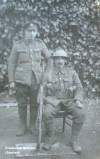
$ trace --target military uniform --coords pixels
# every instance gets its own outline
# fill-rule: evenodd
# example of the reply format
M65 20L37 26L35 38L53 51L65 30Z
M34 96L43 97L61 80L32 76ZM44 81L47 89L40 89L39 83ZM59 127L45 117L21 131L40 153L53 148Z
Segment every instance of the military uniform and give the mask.
M59 71L56 67L52 67L51 71L50 68L45 75L44 80L44 101L43 116L45 128L45 135L52 136L52 132L53 132L52 128L53 120L54 119L56 114L61 110L65 110L66 117L68 114L72 115L73 124L72 125L72 136L71 136L74 141L77 139L85 118L83 108L83 89L80 81L77 74L73 69L72 67L64 66L64 68L63 69ZM77 103L79 102L80 104Z
M36 99L37 91L41 80L42 72L41 62L41 58L46 66L46 64L48 56L48 50L46 46L43 42L44 41L35 38L32 43L28 43L24 40L21 40L14 43L11 54L8 61L8 72L9 82L16 82L16 96L18 103L18 110L20 119L22 123L22 125L26 125L27 119L27 106L28 98L30 98L30 105L31 103L30 112L31 112L30 117L30 125L33 125L33 122L35 122L36 116Z

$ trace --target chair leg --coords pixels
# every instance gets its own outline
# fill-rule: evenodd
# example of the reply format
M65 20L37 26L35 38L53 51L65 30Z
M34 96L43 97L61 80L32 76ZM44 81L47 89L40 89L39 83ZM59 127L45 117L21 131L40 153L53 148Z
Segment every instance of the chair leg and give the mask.
M63 133L65 130L65 123L66 117L63 117Z

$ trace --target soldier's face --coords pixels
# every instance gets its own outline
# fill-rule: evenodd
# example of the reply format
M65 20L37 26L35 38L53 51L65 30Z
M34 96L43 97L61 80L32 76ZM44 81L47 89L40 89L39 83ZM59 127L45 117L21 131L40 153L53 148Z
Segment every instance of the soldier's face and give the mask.
M27 28L25 31L25 39L30 40L32 40L33 38L33 41L37 34L37 28L33 27L34 28Z
M59 69L62 69L64 67L66 60L64 57L55 57L55 62L54 62L56 67Z

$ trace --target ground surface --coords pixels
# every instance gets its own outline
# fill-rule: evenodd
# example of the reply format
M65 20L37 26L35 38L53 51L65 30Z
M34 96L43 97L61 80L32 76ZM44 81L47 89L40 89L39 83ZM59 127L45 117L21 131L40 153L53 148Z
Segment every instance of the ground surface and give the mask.
M0 150L1 154L0 155L0 159L11 159L11 156L10 158L8 157L5 158L4 152L4 148L6 147L13 146L17 144L32 143L36 142L36 140L34 136L32 134L28 133L24 136L22 137L16 137L16 133L18 126L18 117L17 108L14 100L13 99L5 98L0 98ZM86 115L87 117L82 131L80 135L80 142L83 148L83 151L80 157L80 158L85 159L100 159L100 101L98 98L94 99L93 98L85 100L85 107ZM67 125L65 132L65 134L58 134L59 142L64 144L66 143L68 144L70 135L70 129ZM73 154L73 153L68 145L68 147L67 152L68 150L68 152ZM66 157L66 158L71 159L75 158L73 155L71 157L67 156ZM60 156L59 158L63 159L63 155L62 157ZM13 105L14 102L15 106L10 106ZM38 158L40 157L35 157ZM59 127L58 125L57 127ZM78 159L78 157L76 157L77 158ZM47 156L46 157L47 159Z

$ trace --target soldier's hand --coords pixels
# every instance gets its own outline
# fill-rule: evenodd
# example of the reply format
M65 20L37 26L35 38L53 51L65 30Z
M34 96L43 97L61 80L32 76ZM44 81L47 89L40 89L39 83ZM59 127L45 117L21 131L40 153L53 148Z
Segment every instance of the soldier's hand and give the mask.
M78 100L76 102L77 107L81 109L83 108L83 104Z
M15 94L15 83L13 82L12 81L9 85L9 95L11 96Z
M14 89L15 87L15 83L13 82L12 81L9 85L10 89Z

